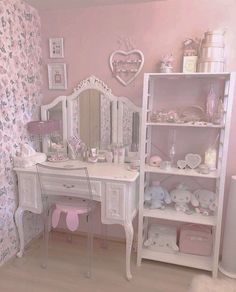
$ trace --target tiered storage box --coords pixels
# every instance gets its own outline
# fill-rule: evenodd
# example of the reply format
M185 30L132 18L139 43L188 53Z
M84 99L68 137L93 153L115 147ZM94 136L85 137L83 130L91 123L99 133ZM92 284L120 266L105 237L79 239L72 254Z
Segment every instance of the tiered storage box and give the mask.
M201 48L200 61L199 59L198 70L200 72L209 72L213 73L222 72L224 71L225 61L225 52L224 50L225 46L224 41L224 31L218 30L220 31L209 31L205 33L205 36L202 42Z

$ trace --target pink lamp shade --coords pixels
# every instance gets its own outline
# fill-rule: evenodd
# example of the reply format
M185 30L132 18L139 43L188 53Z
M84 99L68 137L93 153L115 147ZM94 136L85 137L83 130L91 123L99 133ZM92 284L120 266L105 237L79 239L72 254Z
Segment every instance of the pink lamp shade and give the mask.
M45 135L50 134L59 130L60 130L61 126L61 124L60 120L48 120L46 121L33 121L28 123L27 126L28 132L33 135Z

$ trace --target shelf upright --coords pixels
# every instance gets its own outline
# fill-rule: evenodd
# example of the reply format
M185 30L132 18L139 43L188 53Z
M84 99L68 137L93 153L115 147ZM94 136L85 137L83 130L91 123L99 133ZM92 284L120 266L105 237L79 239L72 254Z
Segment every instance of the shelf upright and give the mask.
M141 159L140 164L139 205L138 247L137 258L137 265L141 264L142 259L147 259L187 266L212 271L213 277L217 277L220 245L224 197L226 172L230 131L230 126L236 78L235 73L194 73L190 74L176 73L167 74L157 73L146 73L144 76L142 115L141 132L141 145L140 149ZM202 125L186 124L182 124L154 123L149 121L149 116L153 109L154 98L157 98L157 91L155 82L157 78L166 80L181 79L187 82L191 79L201 78L210 82L212 80L219 80L224 82L224 114L222 123L220 125L206 124ZM200 130L204 131L211 128L219 131L219 137L218 167L216 171L212 172L208 175L202 175L194 170L185 171L177 169L178 168L167 171L148 166L148 160L151 154L152 132L152 127L159 127L177 127L181 130L187 127L202 129ZM214 216L205 217L200 214L187 215L170 208L162 210L152 210L144 208L144 195L145 189L149 184L150 174L158 174L211 179L215 181L215 190L218 197L218 207ZM212 227L214 236L213 249L212 256L207 257L181 253L171 254L153 251L148 249L143 246L143 242L147 235L148 223L148 218L155 218L161 220L168 220L176 222L183 222L195 224L201 224Z

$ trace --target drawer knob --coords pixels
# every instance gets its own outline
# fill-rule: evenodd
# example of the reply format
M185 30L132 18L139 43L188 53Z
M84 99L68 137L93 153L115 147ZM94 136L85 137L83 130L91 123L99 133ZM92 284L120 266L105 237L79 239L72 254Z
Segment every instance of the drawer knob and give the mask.
M74 188L75 186L76 185L71 185L63 184L64 187L68 189Z

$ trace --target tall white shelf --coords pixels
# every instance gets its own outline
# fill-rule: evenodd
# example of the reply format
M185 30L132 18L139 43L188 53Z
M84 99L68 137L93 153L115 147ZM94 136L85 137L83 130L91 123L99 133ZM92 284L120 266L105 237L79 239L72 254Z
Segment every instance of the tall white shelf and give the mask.
M186 266L205 270L212 271L213 277L217 277L219 256L223 206L224 201L225 181L231 117L234 93L235 81L236 76L235 73L195 73L191 74L175 73L168 74L154 73L146 73L144 77L141 137L141 148L140 181L139 223L138 234L138 246L137 265L141 264L142 259L146 259ZM154 123L150 122L149 117L152 110L158 110L157 108L153 108L154 100L158 94L158 82L164 81L167 85L172 80L178 80L182 82L187 82L200 79L207 84L220 82L223 87L224 103L224 115L221 125L205 124L207 125L161 123ZM194 170L187 171L174 168L170 170L162 170L159 168L152 167L147 164L151 151L153 134L151 130L154 126L157 131L161 127L167 129L170 127L175 127L179 130L189 127L193 131L196 129L203 131L206 129L214 128L214 130L219 131L219 149L217 165L217 170L207 175L200 174ZM204 216L200 214L196 214L188 215L167 207L165 210L152 210L144 208L144 191L149 182L149 174L162 175L171 175L214 180L215 190L218 196L218 208L214 216ZM156 218L160 220L167 220L182 223L181 222L207 225L213 228L214 239L212 256L208 257L181 253L173 254L158 252L148 249L143 246L144 238L147 234L148 222L149 218ZM177 89L181 91L182 87Z

